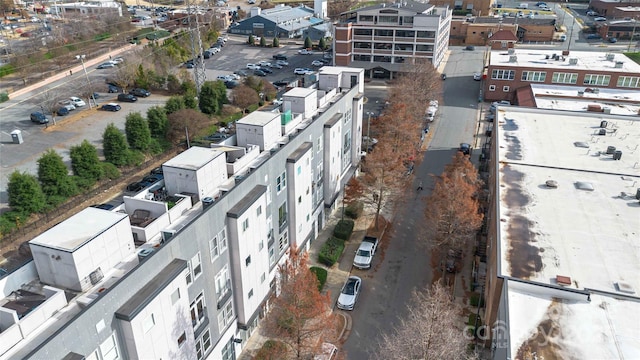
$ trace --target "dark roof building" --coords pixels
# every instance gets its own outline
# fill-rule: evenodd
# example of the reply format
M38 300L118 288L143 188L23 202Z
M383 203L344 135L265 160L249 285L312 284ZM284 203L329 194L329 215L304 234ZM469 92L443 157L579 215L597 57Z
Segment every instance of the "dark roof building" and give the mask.
M302 37L305 32L310 28L324 23L323 19L315 17L313 9L303 6L295 7L280 5L273 8L264 10L257 7L252 8L249 18L236 23L229 28L228 32L232 34L249 35L284 38Z

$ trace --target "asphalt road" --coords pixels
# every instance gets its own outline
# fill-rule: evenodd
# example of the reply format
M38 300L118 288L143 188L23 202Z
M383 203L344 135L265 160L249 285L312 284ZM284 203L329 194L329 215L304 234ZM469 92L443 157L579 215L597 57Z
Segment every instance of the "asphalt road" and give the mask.
M78 109L63 117L57 117L57 125L45 129L44 125L35 124L30 121L29 113L41 110L40 105L43 97L50 96L62 98L78 95L77 90L87 84L85 75L81 72L75 72L71 75L1 104L0 106L0 211L8 207L8 196L6 191L9 175L15 170L37 174L37 159L48 149L55 149L70 166L69 147L79 144L86 139L98 148L100 155L102 150L102 134L108 123L114 123L118 128L123 129L126 115L131 112L140 112L145 115L148 108L157 105L164 105L168 97L155 94L147 98L141 98L135 103L120 103L122 110L116 113L89 110L88 106ZM269 81L298 78L292 73L295 67L311 67L311 61L322 58L322 53L315 53L311 55L297 55L298 45L285 45L278 49L253 47L244 43L244 37L231 37L220 53L205 61L207 80L215 80L218 75L231 73L240 69L245 69L247 63L256 63L261 60L272 60L272 55L278 53L287 54L290 65L274 72L265 78ZM91 82L93 91L100 93L99 104L116 101L116 94L108 94L105 79L115 72L115 69L96 70L96 66L87 66L87 75ZM12 144L11 132L15 130L21 130L24 144ZM47 91L53 95L43 95Z
M424 242L423 231L423 215L426 205L424 198L433 187L432 175L440 174L456 152L460 142L473 142L476 125L478 98L481 82L473 80L472 74L482 68L482 51L468 52L458 47L453 49L446 66L445 71L448 75L444 85L443 98L440 102L439 113L431 127L432 138L423 160L415 169L414 185L406 190L406 201L396 206L392 226L383 239L382 250L375 257L372 269L366 270L353 269L352 274L360 276L363 280L363 289L355 309L350 314L353 320L352 332L344 345L348 360L371 359L383 333L391 333L399 318L404 315L413 290L423 289L430 284L433 277L428 249ZM424 190L418 193L416 189L419 181L423 181ZM365 96L369 98L371 91L365 86Z

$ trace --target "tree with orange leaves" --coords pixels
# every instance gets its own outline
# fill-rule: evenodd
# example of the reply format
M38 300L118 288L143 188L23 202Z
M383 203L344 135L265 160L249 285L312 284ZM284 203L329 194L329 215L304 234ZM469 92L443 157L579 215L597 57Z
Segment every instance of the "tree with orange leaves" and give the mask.
M332 339L335 335L335 320L330 308L330 294L322 295L318 289L318 279L310 270L308 264L308 253L300 254L291 249L290 259L278 269L278 294L271 303L270 310L264 322L267 336L277 340L287 345L289 349L289 356L280 358L303 359L311 357L319 351L319 347L325 338Z
M477 197L482 183L478 176L477 170L470 161L469 156L457 151L452 162L446 166L444 172L437 179L433 190L427 200L428 205L425 213L431 246L446 246L452 249L462 249L466 243L474 238L483 221L483 215L479 210L480 205Z

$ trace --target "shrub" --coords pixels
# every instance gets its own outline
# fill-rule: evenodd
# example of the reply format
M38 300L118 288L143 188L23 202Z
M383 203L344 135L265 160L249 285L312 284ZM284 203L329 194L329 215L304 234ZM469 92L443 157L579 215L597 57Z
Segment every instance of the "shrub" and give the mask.
M358 201L357 201L350 203L345 209L345 215L350 218L352 219L356 219L362 214L363 208L363 203Z
M7 92L3 92L1 93L0 94L0 103L5 102L9 100L9 96Z
M259 105L258 104L255 104L248 106L247 111L248 109L248 113L250 113L258 109L259 107Z
M315 274L319 282L318 286L318 290L321 291L323 287L326 282L328 273L326 269L318 267L311 267L309 270Z
M328 266L333 266L338 260L342 253L344 249L344 241L341 239L335 237L331 237L322 247L319 253L318 259L320 263L324 264Z
M253 359L256 360L269 360L282 358L286 354L287 350L287 346L283 343L279 341L273 340L267 340L260 349L257 353Z
M11 64L5 64L7 65L0 66L0 77L3 77L11 74L15 72L16 71L15 67Z
M25 213L13 210L3 213L0 217L0 238L6 234L10 233L10 232L26 223L30 215L27 213Z
M348 240L353 230L354 224L353 220L340 220L336 225L333 232L333 236L340 239L344 240Z
M103 173L105 178L111 179L111 180L119 178L121 174L119 170L114 164L107 162L106 162L101 163L101 164L103 168Z

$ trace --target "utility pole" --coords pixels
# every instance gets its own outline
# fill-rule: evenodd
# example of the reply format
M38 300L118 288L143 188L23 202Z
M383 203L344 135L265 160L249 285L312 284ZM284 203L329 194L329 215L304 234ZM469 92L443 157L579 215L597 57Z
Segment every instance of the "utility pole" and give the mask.
M203 84L206 80L206 74L204 64L204 60L201 37L200 36L200 29L198 15L199 11L199 7L192 4L191 0L186 0L187 8L187 16L191 42L192 54L194 61L194 79L196 86L198 97L199 95Z
M75 55L76 59L80 60L81 62L85 77L86 78L90 93L89 98L89 106L90 110L92 108L91 101L92 99L94 102L94 106L95 104L97 108L97 104L93 94L94 94L93 91L90 79L89 79L87 71L84 62L86 55Z
M634 23L632 31L630 40L628 46L627 52L630 52L631 48L631 44L633 43L636 29L637 21L638 21L637 18L633 18L635 19L632 19L633 23Z

